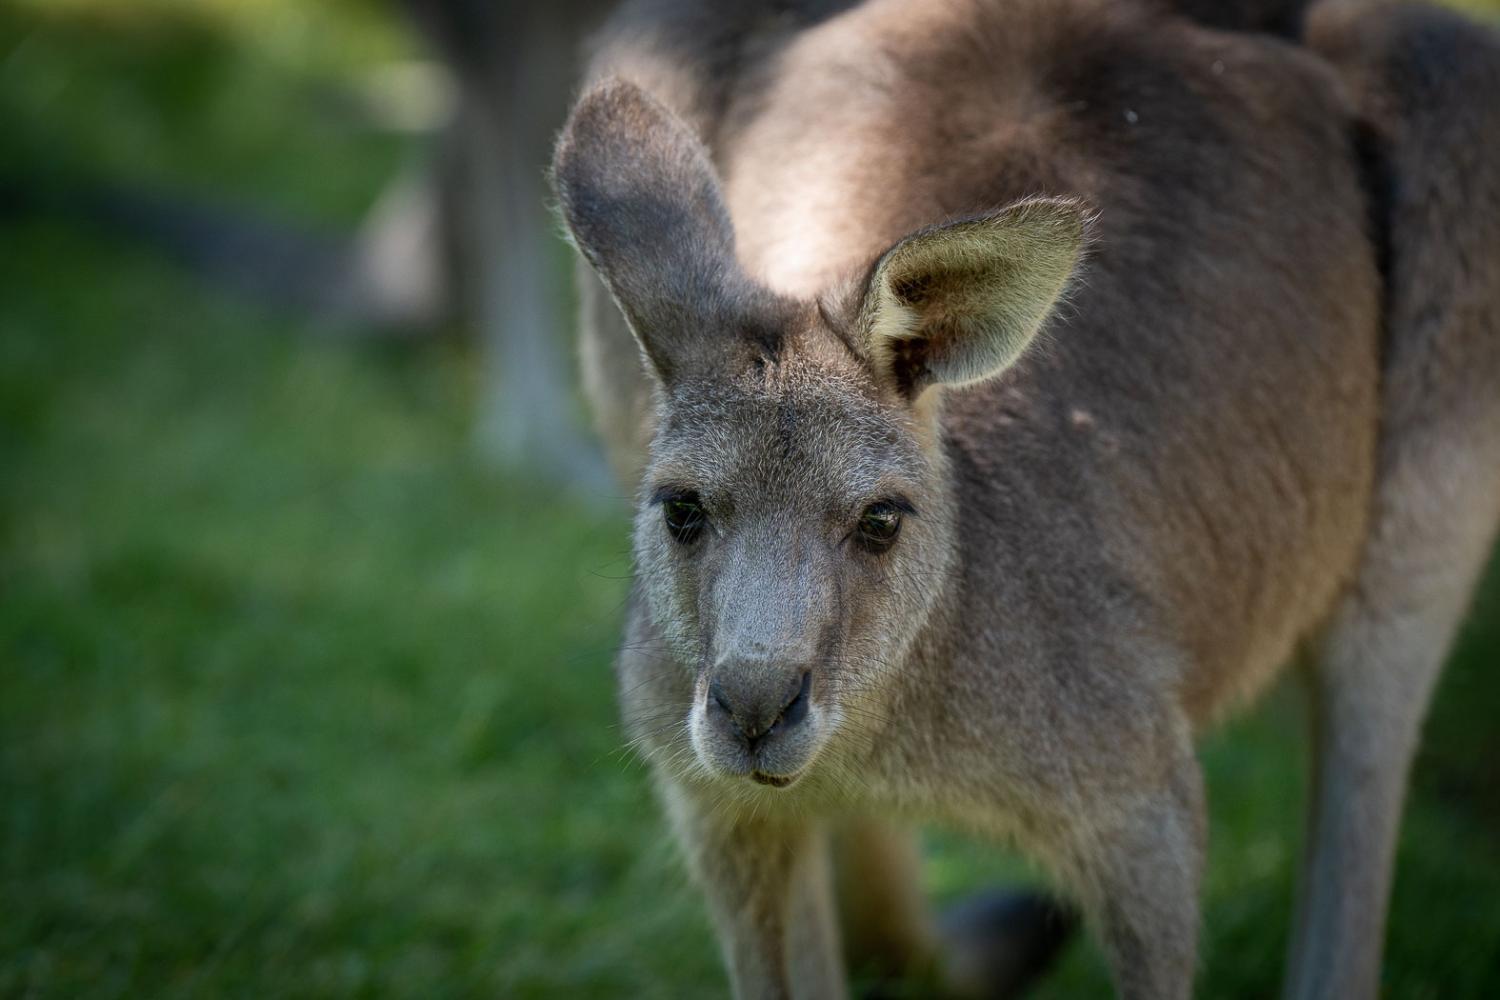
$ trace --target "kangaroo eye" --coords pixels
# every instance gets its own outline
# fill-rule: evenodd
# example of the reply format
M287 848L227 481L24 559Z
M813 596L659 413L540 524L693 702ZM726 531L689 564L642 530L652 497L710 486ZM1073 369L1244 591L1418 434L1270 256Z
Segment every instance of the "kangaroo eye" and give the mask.
M879 501L868 506L861 515L855 535L857 543L868 552L879 553L886 551L894 544L900 531L904 507L892 501Z
M661 501L664 521L669 532L678 543L689 545L697 539L706 523L706 516L701 506L698 495L692 492L685 492L668 496Z

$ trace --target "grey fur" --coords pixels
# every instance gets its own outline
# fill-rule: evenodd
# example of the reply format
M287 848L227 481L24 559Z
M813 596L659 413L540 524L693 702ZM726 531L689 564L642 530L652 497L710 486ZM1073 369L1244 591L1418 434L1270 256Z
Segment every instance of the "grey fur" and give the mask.
M1085 907L1124 997L1187 997L1192 987L1205 828L1193 737L1262 689L1302 644L1318 647L1319 792L1290 996L1373 996L1400 794L1430 689L1500 515L1500 170L1483 155L1500 137L1500 114L1483 105L1500 81L1500 44L1467 21L1408 6L1322 4L1308 14L1310 52L1264 36L1214 32L1146 3L875 0L860 6L741 5L718 20L691 3L628 4L598 46L596 77L561 138L555 174L569 229L628 317L653 371L635 365L628 329L597 307L584 331L590 386L620 472L641 491L634 541L639 571L619 666L624 714L660 780L671 816L716 918L737 995L830 997L844 990L830 868L832 833L863 895L892 907L882 926L848 923L913 965L942 957L891 826L936 820L1013 841L1057 875ZM911 510L888 552L861 549L863 511L890 499ZM707 526L685 545L664 525L664 505L684 496L699 504ZM1020 271L983 231L1024 225ZM1089 217L1096 208L1091 256L1060 305Z

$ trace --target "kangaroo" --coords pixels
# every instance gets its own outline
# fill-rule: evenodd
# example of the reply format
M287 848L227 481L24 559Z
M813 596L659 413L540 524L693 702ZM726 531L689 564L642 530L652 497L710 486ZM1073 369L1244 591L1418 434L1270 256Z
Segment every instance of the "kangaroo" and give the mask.
M958 994L991 989L945 953L916 882L911 828L934 821L1011 842L1051 871L1082 908L1125 998L1180 998L1192 993L1206 822L1194 737L1251 699L1304 650L1316 721L1313 815L1285 993L1293 998L1374 996L1403 790L1429 694L1500 524L1500 114L1500 40L1458 16L1415 5L1328 2L1305 13L1302 47L1261 33L1214 31L1158 4L1081 0L880 0L776 5L774 16L659 1L629 5L607 32L555 153L554 182L566 227L588 266L585 374L620 476L638 487L634 580L618 669L622 707L715 922L738 997L844 996L841 926L906 970L936 964ZM862 909L839 912L831 874L837 859Z

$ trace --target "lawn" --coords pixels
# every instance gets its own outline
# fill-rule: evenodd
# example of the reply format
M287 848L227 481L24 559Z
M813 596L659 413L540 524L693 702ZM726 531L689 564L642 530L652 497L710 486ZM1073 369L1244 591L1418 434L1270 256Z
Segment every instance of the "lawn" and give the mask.
M630 567L623 509L557 495L542 482L477 461L469 429L478 387L471 349L453 340L397 345L343 338L304 319L236 298L104 231L42 214L9 210L0 226L0 997L322 996L693 997L725 993L715 946L659 816L644 767L621 751L609 666ZM229 199L311 226L350 226L412 150L410 140L373 128L329 96L412 44L372 3L24 1L0 9L0 181L27 191L53 176L106 177ZM1427 733L1401 848L1386 971L1389 997L1500 996L1500 568L1491 576L1447 673ZM1208 998L1274 996L1285 944L1304 789L1301 693L1290 683L1204 745L1213 819L1200 993ZM1034 877L1002 852L934 831L927 879L944 900L994 880ZM1040 996L1090 996L1106 989L1097 955L1078 944Z

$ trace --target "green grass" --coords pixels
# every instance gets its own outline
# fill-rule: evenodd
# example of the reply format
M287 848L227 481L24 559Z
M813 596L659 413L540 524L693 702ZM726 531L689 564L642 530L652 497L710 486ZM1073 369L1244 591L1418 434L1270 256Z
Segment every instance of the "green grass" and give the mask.
M62 223L8 221L0 234L0 996L693 996L724 992L716 949L659 817L644 769L620 753L609 667L629 567L624 517L562 502L527 477L483 472L468 445L476 367L461 346L362 347L226 297L128 246ZM319 7L318 24L368 41L324 53L215 3L204 16L177 2L142 7L76 1L0 9L0 124L25 140L22 156L220 195L331 223L355 219L408 148L295 99L401 49L392 27L353 3ZM1493 573L1438 698L1406 822L1388 951L1390 997L1486 997L1500 985L1500 574ZM1302 707L1286 687L1205 745L1213 816L1202 996L1273 996L1285 942L1303 793ZM928 881L942 899L1026 871L1014 858L935 832ZM1105 988L1098 958L1081 944L1042 995L1090 996ZM120 11L146 42L115 49ZM222 118L251 105L250 137ZM261 0L268 18L288 7Z

